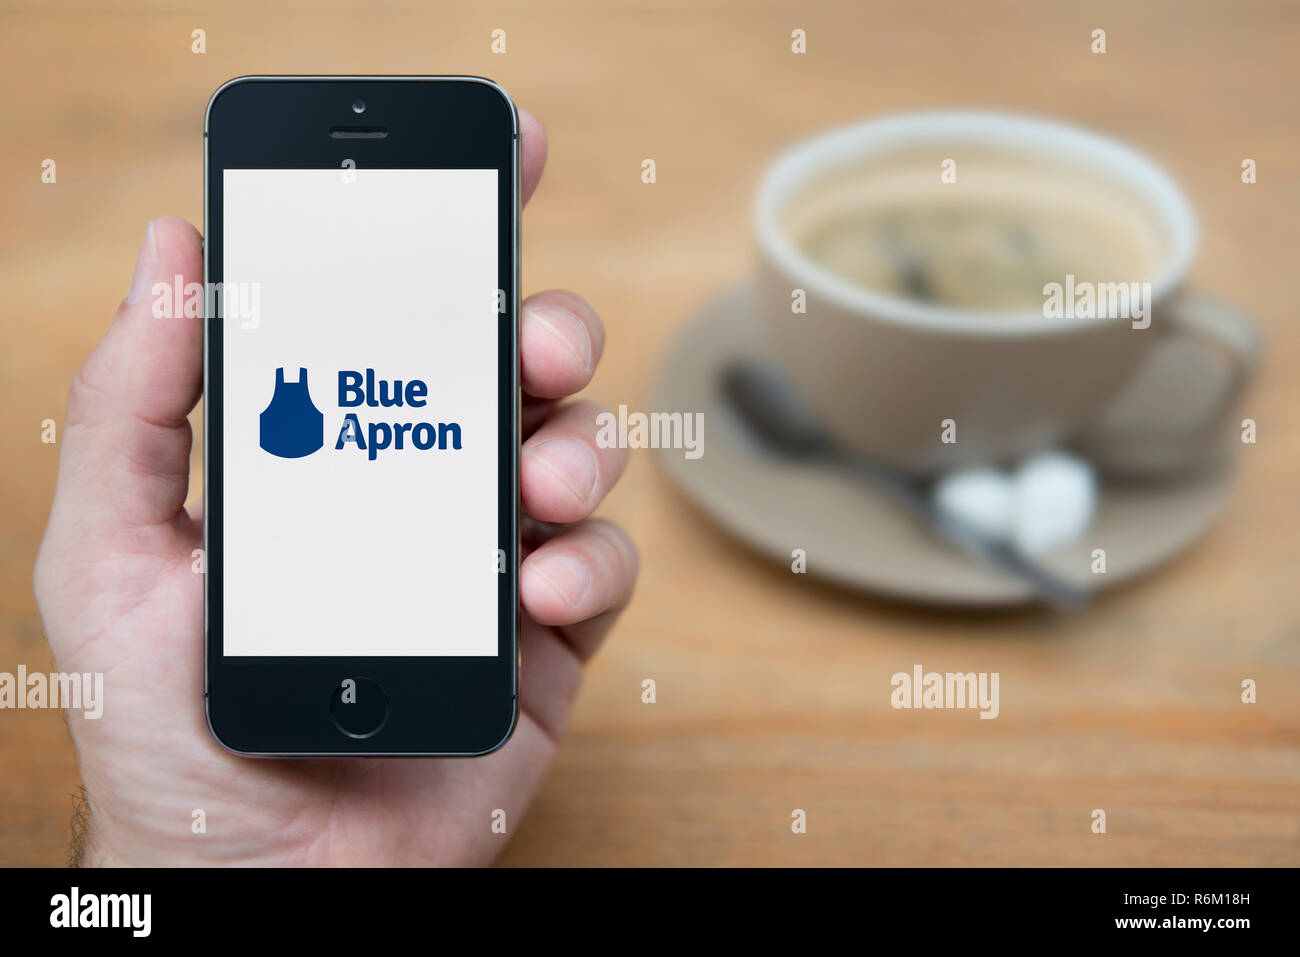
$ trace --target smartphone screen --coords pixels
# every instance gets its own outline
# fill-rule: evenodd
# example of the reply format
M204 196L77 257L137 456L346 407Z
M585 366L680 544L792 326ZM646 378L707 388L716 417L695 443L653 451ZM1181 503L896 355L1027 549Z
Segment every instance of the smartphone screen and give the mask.
M260 288L259 314L226 326L223 369L226 426L223 431L225 656L496 655L497 645L495 550L497 541L497 171L490 169L225 169L223 225L226 285Z
M216 293L205 324L205 513L208 723L218 741L241 754L307 755L481 755L505 742L517 717L518 605L518 256L519 150L517 113L500 86L477 78L252 77L223 85L208 105L205 252L208 291Z

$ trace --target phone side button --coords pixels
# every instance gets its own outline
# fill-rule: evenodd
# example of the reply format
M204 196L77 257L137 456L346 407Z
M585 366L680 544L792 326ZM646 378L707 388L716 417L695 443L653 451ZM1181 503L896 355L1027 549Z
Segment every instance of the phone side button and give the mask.
M330 706L331 717L336 727L344 734L355 739L364 739L373 736L382 729L389 716L388 700L379 684L367 678L345 678L334 691Z

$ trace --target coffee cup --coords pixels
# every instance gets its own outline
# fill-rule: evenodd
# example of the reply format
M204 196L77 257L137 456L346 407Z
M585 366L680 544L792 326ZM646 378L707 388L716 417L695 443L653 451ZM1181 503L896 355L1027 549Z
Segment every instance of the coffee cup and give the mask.
M1258 350L1253 326L1236 309L1185 288L1199 239L1196 216L1179 186L1149 158L1115 140L1056 121L991 112L922 112L870 120L800 143L777 158L761 185L755 219L760 258L758 318L775 360L830 433L846 447L907 472L929 474L967 466L1006 463L1047 447L1073 443L1117 471L1161 474L1196 465L1252 373ZM1140 376L1158 345L1177 339L1213 357L1225 370L1199 421L1175 424L1110 415L1118 396Z

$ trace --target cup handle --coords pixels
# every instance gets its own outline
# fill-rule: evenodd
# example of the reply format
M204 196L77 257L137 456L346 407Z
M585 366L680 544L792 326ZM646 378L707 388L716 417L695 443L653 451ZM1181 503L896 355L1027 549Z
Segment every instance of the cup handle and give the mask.
M1162 337L1189 337L1201 348L1223 354L1229 362L1228 377L1208 415L1200 422L1176 429L1111 427L1093 433L1090 445L1111 451L1107 457L1116 472L1128 472L1132 462L1135 472L1158 473L1167 469L1157 466L1138 466L1139 462L1179 461L1191 450L1203 447L1233 409L1256 370L1259 359L1259 337L1254 324L1240 309L1215 297L1194 290L1184 290L1159 307L1159 317L1151 330ZM1135 375L1144 375L1142 366Z
M1220 350L1226 354L1231 364L1228 380L1213 410L1205 422L1191 430L1197 436L1216 426L1232 409L1257 369L1259 358L1259 337L1253 322L1236 306L1201 292L1185 290L1165 307L1172 322L1161 327L1164 335L1191 335L1207 348Z

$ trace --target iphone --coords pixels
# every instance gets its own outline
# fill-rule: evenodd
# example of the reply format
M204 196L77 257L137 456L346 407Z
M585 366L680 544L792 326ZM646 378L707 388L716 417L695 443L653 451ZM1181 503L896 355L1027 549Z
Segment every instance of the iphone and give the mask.
M205 627L205 702L209 727L220 744L241 754L288 756L469 756L489 753L505 742L516 723L518 679L518 306L519 122L513 102L498 84L474 77L243 77L222 85L208 103L205 127Z

